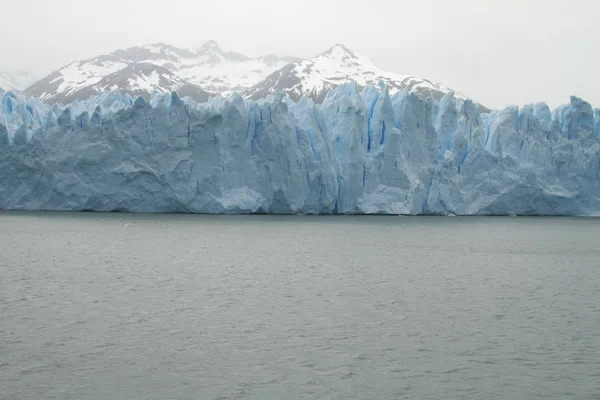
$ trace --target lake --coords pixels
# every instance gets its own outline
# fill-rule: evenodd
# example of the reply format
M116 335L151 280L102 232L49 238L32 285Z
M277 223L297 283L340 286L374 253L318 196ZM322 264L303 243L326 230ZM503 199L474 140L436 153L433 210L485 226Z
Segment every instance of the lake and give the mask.
M436 399L600 399L600 218L306 216L230 216L98 213L0 212L0 397L4 399Z

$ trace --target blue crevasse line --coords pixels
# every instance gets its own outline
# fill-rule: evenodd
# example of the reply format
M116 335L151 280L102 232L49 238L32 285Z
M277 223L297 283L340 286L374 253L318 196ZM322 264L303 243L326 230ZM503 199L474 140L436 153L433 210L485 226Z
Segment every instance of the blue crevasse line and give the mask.
M367 127L368 139L367 151L371 151L372 135L371 124L371 120L373 116L374 109L380 97L380 95L378 91L373 101L370 106L368 118L368 123Z
M6 98L7 100L7 110L8 114L11 114L13 111L13 107L12 103L11 98L7 96Z
M148 120L148 128L147 128L151 134L152 142L156 142L155 132L154 131L153 120L154 118L152 114Z
M256 141L259 139L263 129L263 116L262 111L260 108L259 111L260 121L255 118L254 125L254 134L252 138L251 145L251 154L254 154L254 149Z
M486 138L485 143L486 149L490 138L491 126L491 124L490 123L487 127L486 132Z
M364 193L366 177L366 168L367 167L363 166L363 170L362 183L363 195Z
M461 158L459 162L459 165L462 166L464 164L465 160L470 152L470 150L469 150L465 151L465 152Z
M309 141L312 149L313 155L318 162L321 163L321 157L318 151L315 146L314 141L314 139L310 128L307 128L306 130L308 135Z
M341 179L340 175L338 174L336 178L338 184L337 187L337 194L333 209L333 213L334 215L339 214L339 204L342 199Z
M327 140L329 138L325 137L324 131L325 132L326 130L326 124L324 120L322 120L322 117L317 113L317 109L313 105L312 110L313 116L315 120L321 136L323 140Z
M467 157L470 152L470 150L466 150L462 156L459 161L458 171L459 175L460 173L461 168L465 161Z
M386 125L384 120L382 120L382 129L381 136L380 145L383 145L385 141L386 129Z
M214 130L214 126L211 125L212 132L213 136L214 143L214 147L216 147L217 141L218 141L215 129Z
M188 120L187 135L187 143L189 146L191 134L191 120L188 109L187 105L184 105L184 111Z
M250 130L251 123L251 119L254 109L252 105L251 104L248 110L247 124L245 136L245 142L247 143Z
M297 144L300 144L300 134L299 130L297 126L294 127L297 141Z

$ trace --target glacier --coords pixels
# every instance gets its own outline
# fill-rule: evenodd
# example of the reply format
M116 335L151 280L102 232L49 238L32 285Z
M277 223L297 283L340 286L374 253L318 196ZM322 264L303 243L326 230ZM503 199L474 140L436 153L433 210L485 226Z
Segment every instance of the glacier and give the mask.
M217 96L202 104L174 93L154 93L150 101L113 91L67 105L50 105L15 91L0 91L0 210L54 210L212 213L452 215L600 215L600 111L578 97L552 111L543 103L482 113L474 102L456 97L451 91L439 101L403 91L391 96L385 84L363 88L348 82L331 91L320 106L305 97L295 102L278 93L259 101L247 100L236 94L226 98Z

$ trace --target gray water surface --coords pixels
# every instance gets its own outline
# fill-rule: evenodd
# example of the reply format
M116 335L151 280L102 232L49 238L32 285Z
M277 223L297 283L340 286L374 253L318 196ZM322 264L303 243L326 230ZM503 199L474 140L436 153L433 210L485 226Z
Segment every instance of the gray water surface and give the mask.
M321 217L153 215L71 213L0 213L0 399L538 399L600 399L600 219L578 218Z

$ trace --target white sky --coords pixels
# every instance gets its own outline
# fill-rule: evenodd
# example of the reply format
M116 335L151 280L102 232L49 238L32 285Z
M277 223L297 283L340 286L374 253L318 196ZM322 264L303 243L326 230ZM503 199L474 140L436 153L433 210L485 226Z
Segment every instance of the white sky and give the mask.
M416 75L445 84L470 96L489 107L498 108L511 104L545 101L554 106L568 102L569 95L574 94L600 108L600 0L326 0L212 0L33 0L21 1L1 0L0 12L0 70L27 69L39 78L70 62L111 52L116 49L157 42L163 42L182 47L197 47L212 38L225 48L251 56L269 53L306 57L316 55L336 43L342 43L351 49L370 58L382 68L399 73Z

